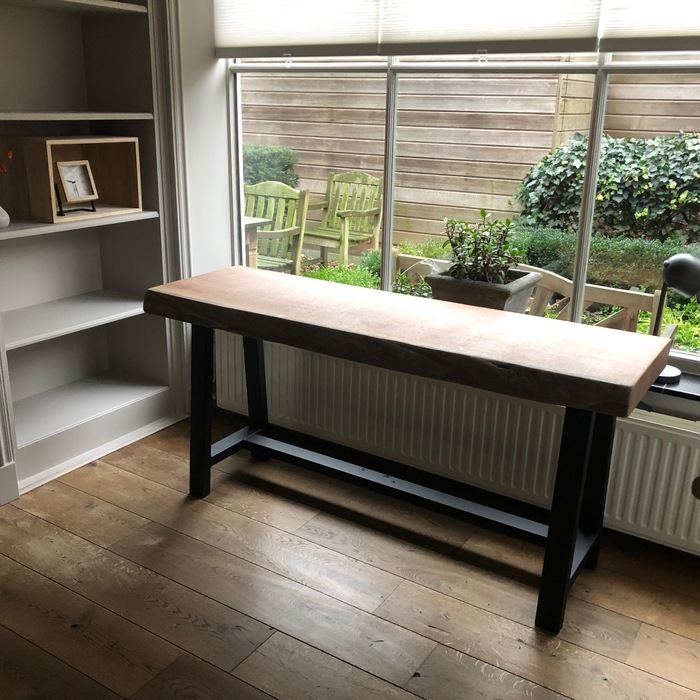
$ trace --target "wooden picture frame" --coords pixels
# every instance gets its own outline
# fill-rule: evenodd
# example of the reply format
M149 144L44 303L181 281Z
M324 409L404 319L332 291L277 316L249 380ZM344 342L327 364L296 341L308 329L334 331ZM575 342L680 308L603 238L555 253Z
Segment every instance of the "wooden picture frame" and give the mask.
M98 200L98 195L91 169L88 160L74 160L72 161L57 161L55 164L58 177L60 195L64 203L78 203Z

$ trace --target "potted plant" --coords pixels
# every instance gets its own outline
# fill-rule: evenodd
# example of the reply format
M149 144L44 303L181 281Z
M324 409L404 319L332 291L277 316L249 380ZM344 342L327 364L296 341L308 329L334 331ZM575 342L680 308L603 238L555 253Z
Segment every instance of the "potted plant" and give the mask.
M433 298L489 308L525 313L530 296L542 276L536 272L526 272L515 269L522 256L516 248L512 247L509 237L512 231L511 220L492 220L490 215L483 208L480 212L480 220L474 223L451 219L445 219L447 239L444 245L450 248L450 267L442 273L426 275L425 279L432 289Z

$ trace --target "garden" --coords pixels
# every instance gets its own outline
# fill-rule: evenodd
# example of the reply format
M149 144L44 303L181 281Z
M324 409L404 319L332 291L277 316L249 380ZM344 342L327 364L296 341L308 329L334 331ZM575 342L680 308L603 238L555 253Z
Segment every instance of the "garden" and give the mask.
M588 283L652 293L660 286L663 261L675 253L684 252L700 258L700 135L695 132L650 138L623 138L603 137L587 279ZM579 213L587 148L587 137L578 134L532 167L515 195L520 210L511 225L510 244L522 262L572 278ZM276 179L298 187L299 178L294 172L295 156L290 149L268 146L244 148L244 172L247 182ZM700 353L700 305L695 297L688 300L670 292L662 321L678 325L675 348ZM306 269L304 275L365 287L379 287L380 251L368 250L353 265ZM418 243L400 243L395 246L400 253L431 259L449 257L446 238L431 238ZM398 273L393 285L396 292L429 297L432 291L424 281L411 281L406 273ZM638 331L648 333L650 313L641 312ZM605 314L608 310L600 308L596 315Z

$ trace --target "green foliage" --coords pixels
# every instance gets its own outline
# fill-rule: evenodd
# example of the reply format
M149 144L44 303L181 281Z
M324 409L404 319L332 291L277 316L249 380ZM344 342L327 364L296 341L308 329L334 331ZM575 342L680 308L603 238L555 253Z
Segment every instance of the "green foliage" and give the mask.
M700 240L700 133L680 133L672 136L659 136L652 139L603 137L593 226L597 233L609 236L641 237L663 241L674 239L681 243ZM520 219L523 224L573 230L577 227L588 141L586 136L577 133L571 140L543 158L525 177L516 197L522 206Z
M363 253L360 260L359 266L368 270L371 274L379 276L381 267L381 249L371 249Z
M678 325L674 343L674 348L691 352L700 352L700 302L694 297L690 299L667 304L663 313L662 328L670 323ZM641 312L637 330L641 333L648 333L652 315L648 312Z
M445 259L449 258L449 252L445 250L445 243L444 238L433 238L426 239L418 243L404 242L396 244L395 246L401 254L418 256L424 258L441 259Z
M518 249L512 247L509 238L512 231L511 220L491 220L485 209L480 210L481 220L473 224L464 221L449 219L445 221L447 240L444 245L450 247L452 265L447 272L453 278L504 284L508 270L521 259Z
M290 148L270 145L243 144L243 172L245 184L256 184L260 182L271 181L281 182L295 188L299 185L299 176L293 171L298 160L296 155Z
M517 224L514 228L511 238L512 243L524 255L524 262L536 266L548 269L559 274L565 274L565 269L572 269L576 246L576 233L553 228L523 226L522 224Z
M371 273L368 269L361 267L339 265L337 266L321 267L315 270L309 270L303 273L303 276L329 281L361 287L378 289L380 286L380 281L379 276Z
M432 290L422 277L418 282L412 282L405 271L401 271L397 275L392 287L392 291L396 293L427 298L432 298Z
M662 241L621 237L611 238L595 234L591 240L588 268L588 279L591 283L650 292L660 287L663 261L675 253L686 252L700 258L700 242L682 246L677 240ZM512 242L523 254L527 263L553 271L568 278L572 277L576 243L576 233L541 227L527 227L519 224L512 235Z

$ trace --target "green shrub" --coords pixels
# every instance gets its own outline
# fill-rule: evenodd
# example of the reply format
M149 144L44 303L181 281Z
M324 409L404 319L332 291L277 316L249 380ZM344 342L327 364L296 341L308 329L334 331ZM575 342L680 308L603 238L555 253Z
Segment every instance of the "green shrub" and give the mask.
M652 139L603 137L593 226L597 233L610 236L644 237L664 241L675 239L684 242L700 240L700 133L681 133L673 136L659 136ZM516 196L522 207L520 219L523 224L576 230L582 194L583 177L588 139L577 133L571 140L543 158L526 176Z
M441 238L436 238L426 239L418 243L404 242L394 245L401 254L418 256L424 258L447 259L451 256L446 245L447 242L445 237Z
M691 352L700 352L700 303L695 297L685 300L673 301L673 296L666 306L663 313L662 328L667 324L672 323L678 325L673 348ZM648 333L652 315L648 312L640 312L640 317L637 329L639 333Z
M557 229L540 227L527 227L517 224L512 235L512 243L525 256L525 261L529 264L548 269L559 274L565 274L566 269L572 269L576 246L576 233Z
M421 297L428 298L432 298L432 289L422 277L418 282L412 282L405 271L401 271L397 275L391 290L395 293Z
M331 267L321 267L315 270L309 270L303 273L303 276L329 281L361 287L372 288L378 289L380 286L380 280L378 276L371 273L368 269L361 267L340 265Z
M700 243L682 245L676 240L661 241L621 237L611 238L595 234L591 240L588 267L588 281L595 284L624 288L631 288L650 292L660 287L663 261L675 253L684 252L700 257ZM576 233L547 228L527 227L520 225L513 235L513 243L524 255L527 263L553 271L568 278L572 278L576 243Z
M299 181L299 176L293 171L298 160L296 155L290 148L271 145L243 144L243 175L245 184L254 184L267 181L276 181L284 183L292 187L297 188Z
M359 266L367 270L372 274L378 276L380 275L381 265L381 249L372 249L363 253L359 262Z

